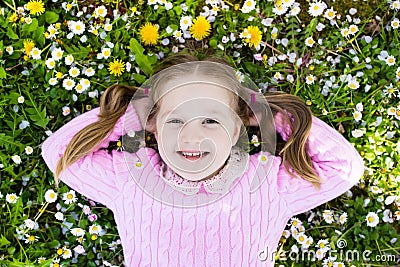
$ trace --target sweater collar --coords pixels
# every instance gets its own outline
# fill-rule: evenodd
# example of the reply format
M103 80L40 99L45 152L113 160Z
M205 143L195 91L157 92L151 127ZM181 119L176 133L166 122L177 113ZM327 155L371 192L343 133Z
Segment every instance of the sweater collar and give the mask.
M219 193L221 194L226 192L230 189L232 184L237 178L242 176L246 169L249 159L249 154L234 147L233 146L229 159L223 168L214 176L205 180L199 181L191 181L182 177L176 173L166 164L162 160L160 168L160 176L167 184L176 190L188 195L192 195L197 193L202 190L204 190L209 193Z

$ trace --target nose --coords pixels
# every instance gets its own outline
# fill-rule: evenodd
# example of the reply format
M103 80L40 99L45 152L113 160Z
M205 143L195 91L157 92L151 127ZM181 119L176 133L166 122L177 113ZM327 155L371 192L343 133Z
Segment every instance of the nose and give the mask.
M204 132L201 126L201 124L200 120L193 120L184 124L179 134L179 138L183 144L184 143L189 144L189 143L200 144L205 138Z

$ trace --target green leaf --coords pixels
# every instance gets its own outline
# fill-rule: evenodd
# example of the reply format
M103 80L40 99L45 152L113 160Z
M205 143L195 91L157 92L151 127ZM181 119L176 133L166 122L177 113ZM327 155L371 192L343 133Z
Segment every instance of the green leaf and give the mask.
M6 78L6 72L3 67L0 67L0 79L2 79Z
M45 14L45 19L48 24L51 24L57 22L59 18L59 15L56 13L51 11L47 11Z
M144 50L144 49L139 43L136 39L132 38L130 40L130 49L135 56L135 60L137 63L139 67L145 74L150 75L153 71L152 65L150 61L150 57L143 54Z
M6 238L6 236L5 238L2 234L0 240L0 248L2 246L6 246L10 244L10 243Z
M45 43L45 39L44 34L43 34L45 30L44 31L44 26L40 26L42 27L38 27L34 32L32 37L36 43L41 44L39 45L44 45Z
M134 80L138 82L140 84L144 83L146 79L146 76L139 74L134 74L133 76Z
M144 49L135 38L131 38L130 41L130 49L135 55L138 54L143 54L144 50Z
M28 24L24 24L22 27L22 32L25 34L35 31L38 27L38 20L35 18L33 18L32 21L32 23Z
M9 38L15 40L19 38L17 34L13 31L11 27L8 27L7 32L8 33L6 33Z

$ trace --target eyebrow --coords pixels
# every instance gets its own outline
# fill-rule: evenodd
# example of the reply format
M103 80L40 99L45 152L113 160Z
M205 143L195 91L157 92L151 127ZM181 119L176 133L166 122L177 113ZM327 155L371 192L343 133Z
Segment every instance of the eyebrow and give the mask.
M176 115L175 110L171 110L173 111L168 111L164 112L161 116L163 118L170 114L171 115L175 115L175 113ZM219 111L213 110L211 110L210 113L212 115L216 115L223 116L224 114Z

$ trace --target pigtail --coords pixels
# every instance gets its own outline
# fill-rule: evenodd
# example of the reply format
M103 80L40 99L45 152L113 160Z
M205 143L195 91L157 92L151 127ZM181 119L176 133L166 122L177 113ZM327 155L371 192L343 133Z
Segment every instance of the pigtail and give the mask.
M100 100L100 112L98 116L98 121L88 125L81 130L72 138L65 151L62 157L58 160L54 175L56 183L57 184L61 172L96 148L100 143L104 139L111 133L117 121L125 112L133 96L136 91L136 87L126 86L127 85L114 84L106 89Z
M304 179L311 182L318 187L321 181L313 168L311 159L307 152L307 141L310 131L312 123L312 114L310 110L299 97L281 92L269 92L264 95L269 105L274 116L279 113L281 113L284 121L280 127L289 127L288 131L289 134L285 144L278 154L282 156L284 166L290 175L294 176L295 173Z

